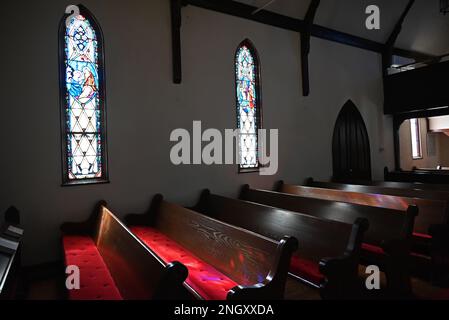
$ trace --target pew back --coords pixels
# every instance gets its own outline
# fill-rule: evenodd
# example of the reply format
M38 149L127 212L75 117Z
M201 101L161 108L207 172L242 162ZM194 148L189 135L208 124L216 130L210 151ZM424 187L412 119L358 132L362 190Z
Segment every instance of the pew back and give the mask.
M183 265L176 263L166 265L159 257L130 232L128 228L107 208L105 202L100 202L97 207L87 221L75 223L65 223L61 226L62 236L79 235L86 236L93 239L94 243L117 287L122 298L126 300L137 300L179 298L187 297L187 291L183 286L183 282L187 276L187 270ZM81 245L80 250L83 250Z
M190 265L189 258L184 259L185 256L192 257L201 264L212 267L239 285L229 289L214 285L217 281L213 278L203 279L193 275L187 279L195 288L191 288L198 298L205 298L215 296L222 296L222 290L227 291L226 298L230 300L247 299L280 299L284 294L286 281L292 253L298 248L298 243L295 238L288 236L284 237L278 241L270 239L250 231L231 225L169 202L163 200L163 196L159 194L152 199L150 210L143 214L128 214L125 219L126 223L131 226L141 226L153 229L170 240L173 245L175 251L178 250L180 261L186 261L193 274L208 272L195 264ZM182 253L177 246L184 248L189 253ZM214 288L221 291L218 295ZM205 290L202 295L198 290Z
M383 187L392 188L422 190L429 190L444 191L449 192L449 185L445 184L437 184L419 183L407 182L385 181L359 181L345 181L345 183L349 183L359 185L363 185Z
M378 200L372 200L374 205L377 203L384 207L399 208L402 206L414 204L418 207L420 213L415 222L415 232L427 234L431 225L438 224L447 224L449 219L449 193L442 191L401 189L372 186L353 185L345 184L321 182L316 182L310 179L307 184L312 187L330 190L332 189L357 193L357 197L362 197L360 194L364 193L372 195L366 196L372 199L378 198ZM390 196L401 197L399 199L385 196ZM394 205L395 201L397 206Z
M419 215L415 218L414 227L414 231L420 233L427 234L430 226L434 224L438 224L443 223L447 208L447 202L440 200L426 199L377 194L365 193L341 190L310 187L298 186L286 184L281 184L278 191L284 193L296 195L303 197L337 201L368 206L398 210L403 212L407 210L409 206L416 205L419 209Z
M102 207L99 219L99 225L94 239L97 247L124 299L149 299L156 295L154 291L158 286L163 276L165 265L154 253L145 246L106 208Z
M305 197L289 194L260 190L250 189L248 185L242 189L241 198L245 200L260 203L325 219L334 220L346 223L352 223L358 218L364 218L368 220L370 224L369 228L365 233L364 241L375 245L380 246L386 241L397 239L407 239L412 236L414 213L409 213L405 210L397 210L380 208L350 203L338 202L333 199L328 199L324 200L311 197Z
M205 191L195 209L200 212L219 220L250 230L276 240L280 239L287 234L299 239L299 244L298 255L307 259L318 263L323 257L337 257L342 255L346 251L350 238L352 230L352 224L348 224L335 221L331 221L292 212L250 202L233 199L211 194Z
M417 198L430 199L448 201L449 199L449 192L444 191L440 190L427 190L407 189L403 189L387 187L361 185L349 184L330 182L323 182L315 181L312 179L308 179L305 185L311 187L323 188L328 189L333 189L356 192L377 194L381 194L399 196Z
M262 282L268 274L274 263L278 242L237 227L226 224L175 204L162 200L158 209L155 214L154 227L193 253L201 259L228 276L239 284L252 285Z

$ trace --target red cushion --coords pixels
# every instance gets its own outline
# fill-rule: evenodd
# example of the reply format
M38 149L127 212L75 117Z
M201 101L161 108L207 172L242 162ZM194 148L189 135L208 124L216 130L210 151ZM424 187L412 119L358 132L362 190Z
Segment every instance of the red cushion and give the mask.
M325 280L325 276L320 273L319 269L319 265L315 262L300 258L298 256L294 255L291 260L290 268L290 272L315 284L319 284Z
M432 239L432 236L427 234L417 233L413 233L413 236L419 238L428 239Z
M228 292L238 284L211 266L203 261L171 239L153 228L140 226L135 226L130 228L133 233L138 237L158 255L166 263L174 261L178 261L182 263L187 267L189 272L186 282L189 285L206 300L225 300Z
M69 299L76 300L122 300L121 295L114 282L93 240L87 236L63 236L63 247L65 258L65 262L66 266L73 265L78 266L80 273L80 289L69 290Z
M380 255L384 255L385 253L383 249L381 247L365 243L362 243L362 250L368 251L368 252Z

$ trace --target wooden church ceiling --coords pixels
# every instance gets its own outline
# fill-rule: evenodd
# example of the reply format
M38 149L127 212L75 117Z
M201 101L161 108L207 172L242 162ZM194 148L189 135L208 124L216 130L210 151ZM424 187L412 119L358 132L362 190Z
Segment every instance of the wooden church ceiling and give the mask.
M361 37L381 43L385 43L407 4L409 0L322 0L314 21L315 24ZM407 16L400 34L396 42L396 47L434 55L441 55L449 52L449 14L445 16L439 12L439 0L417 0ZM311 0L275 0L266 10L295 18L304 19ZM365 29L366 7L372 4L378 5L381 12L381 29L373 31ZM259 8L271 0L236 0Z

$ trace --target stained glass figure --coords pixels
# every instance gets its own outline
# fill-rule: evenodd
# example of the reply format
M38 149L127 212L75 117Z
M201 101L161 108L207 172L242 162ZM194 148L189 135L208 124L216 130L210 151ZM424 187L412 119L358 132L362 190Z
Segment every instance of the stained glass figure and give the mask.
M246 40L237 49L235 61L237 105L237 124L240 131L239 145L240 169L255 169L259 167L258 152L258 130L260 126L260 115L258 96L259 84L258 65L257 56L250 42Z
M82 14L71 17L68 25L65 29L64 39L65 103L66 167L65 178L71 181L103 178L103 142L102 125L103 111L100 79L99 44L97 33L90 20Z

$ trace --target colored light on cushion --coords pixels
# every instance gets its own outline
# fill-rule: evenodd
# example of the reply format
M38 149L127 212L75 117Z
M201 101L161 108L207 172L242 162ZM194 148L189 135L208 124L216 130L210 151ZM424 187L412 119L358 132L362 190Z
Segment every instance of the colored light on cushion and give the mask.
M384 255L385 253L385 252L381 247L365 243L362 243L362 247L361 245L362 250L379 255Z
M120 293L113 280L106 265L97 249L93 240L87 236L71 236L63 236L63 246L65 262L66 266L70 265L74 265L78 267L80 272L80 289L69 290L69 299L74 300L122 300Z
M148 227L138 226L130 227L131 231L158 255L166 263L174 261L178 261L184 264L188 269L189 273L186 282L189 285L202 297L207 300L225 300L228 292L238 284L223 274L219 271L203 261L177 243L155 229Z
M432 239L432 236L427 234L417 233L413 233L413 236L419 238L428 239Z
M309 281L315 284L319 284L325 280L325 276L320 273L319 268L319 264L315 263L315 262L300 258L298 256L294 255L291 260L290 267L290 272L297 276Z

